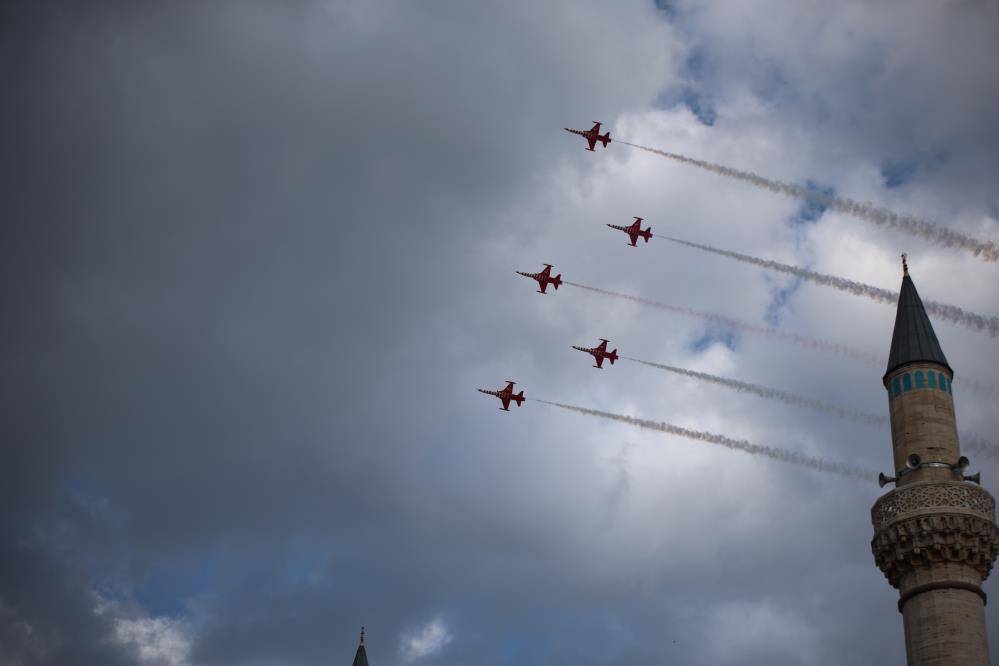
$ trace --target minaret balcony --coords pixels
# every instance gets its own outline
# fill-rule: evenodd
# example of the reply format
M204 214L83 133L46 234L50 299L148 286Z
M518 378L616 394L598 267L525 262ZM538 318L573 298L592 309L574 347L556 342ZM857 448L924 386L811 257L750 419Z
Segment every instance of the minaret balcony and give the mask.
M999 549L999 530L995 523L995 500L987 491L975 484L961 481L925 481L902 486L880 497L872 507L871 514L875 535L871 544L876 563L893 586L898 587L904 576L918 568L941 562L969 565L983 579L988 576Z

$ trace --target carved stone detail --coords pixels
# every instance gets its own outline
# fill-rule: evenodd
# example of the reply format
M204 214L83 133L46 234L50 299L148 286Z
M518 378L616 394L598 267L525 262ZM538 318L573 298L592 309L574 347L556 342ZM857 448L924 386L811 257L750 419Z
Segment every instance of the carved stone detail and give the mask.
M976 569L984 581L988 575L999 552L999 529L992 519L959 513L933 513L899 520L877 531L871 545L877 566L882 570L891 585L897 588L903 575L915 569L943 562L963 563Z
M886 494L877 500L871 510L873 526L877 532L893 522L919 514L946 513L970 513L992 522L995 522L995 501L991 495L979 486L961 482L927 482L900 487Z

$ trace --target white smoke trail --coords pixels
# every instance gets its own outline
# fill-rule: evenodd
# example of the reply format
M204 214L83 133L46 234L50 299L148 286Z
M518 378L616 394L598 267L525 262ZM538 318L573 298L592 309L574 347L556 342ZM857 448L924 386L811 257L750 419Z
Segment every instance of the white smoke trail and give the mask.
M796 276L821 285L827 286L886 304L895 305L899 297L898 293L851 280L749 255L657 234L656 236L672 242L765 268ZM999 336L999 318L972 313L956 306L932 301L922 301L927 313L980 332L986 332L992 337Z
M968 312L956 306L932 301L922 301L927 312L949 321L977 331L986 332L992 337L999 337L999 318L992 316L986 316Z
M836 474L866 481L872 481L877 477L877 473L845 463L831 462L805 454L770 446L754 444L744 440L739 440L708 432L689 429L663 422L659 422L556 402L533 398L537 402L567 410L629 424L645 429L679 436L698 441L714 444L795 465L819 471Z
M620 358L670 372L717 384L743 392L750 393L764 398L776 400L797 406L813 409L868 425L879 426L887 425L889 419L885 416L881 416L843 407L832 405L782 390L682 368L648 361L622 355Z
M643 298L568 281L563 279L563 284L605 295L623 299L657 308L706 320L784 340L804 348L819 351L827 351L859 360L871 365L883 365L884 361L876 355L854 349L828 341L812 338L738 320L716 313L700 311Z
M832 342L798 335L775 329L733 319L717 313L699 311L639 297L563 280L563 284L598 293L678 313L785 340L804 348L816 351L827 351L860 361L867 365L885 367L887 363L887 358L854 349ZM958 375L953 380L956 385L967 387L978 393L987 393L994 397L999 397L999 387L992 383L973 378Z
M887 228L896 229L915 235L942 246L964 249L988 262L999 261L999 246L993 241L982 241L959 232L944 228L925 220L908 215L901 215L869 203L863 203L840 197L833 197L810 191L804 187L765 178L756 174L624 141L616 140L616 142L729 177L749 183L766 190L796 198L810 200L829 208Z

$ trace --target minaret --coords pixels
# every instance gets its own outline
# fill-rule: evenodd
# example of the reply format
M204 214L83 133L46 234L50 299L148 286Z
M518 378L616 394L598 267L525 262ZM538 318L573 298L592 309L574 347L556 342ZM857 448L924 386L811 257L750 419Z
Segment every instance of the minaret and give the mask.
M353 663L353 666L368 666L368 662L366 654L365 643L365 630L363 625L361 628L359 645L357 649Z
M969 461L960 454L951 382L954 374L945 357L909 273L903 254L903 276L888 364L883 383L888 392L895 476L881 476L881 485L894 482L897 488L879 498L871 509L875 535L871 544L876 564L900 594L898 609L903 617L908 665L913 666L988 666L989 660L984 610L986 595L981 587L999 551L999 530L995 523L995 500L979 485L980 475L964 476Z

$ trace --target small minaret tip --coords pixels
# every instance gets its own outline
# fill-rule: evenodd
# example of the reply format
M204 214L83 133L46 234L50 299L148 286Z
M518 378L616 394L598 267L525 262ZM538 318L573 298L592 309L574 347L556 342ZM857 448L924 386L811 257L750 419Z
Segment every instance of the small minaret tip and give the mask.
M903 276L908 276L907 255L906 253L902 253L901 255L903 271Z
M365 645L365 628L362 624L360 632L360 645L363 646Z

